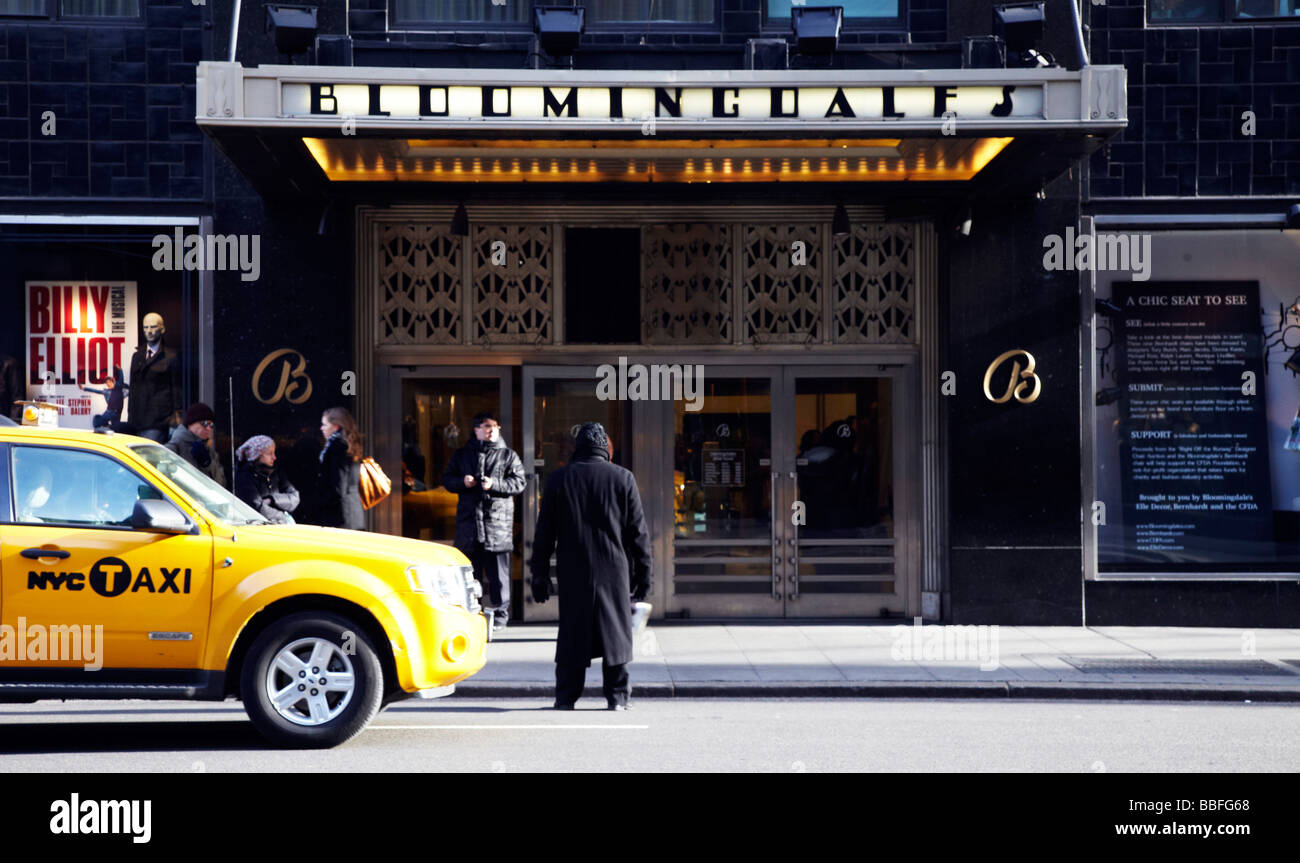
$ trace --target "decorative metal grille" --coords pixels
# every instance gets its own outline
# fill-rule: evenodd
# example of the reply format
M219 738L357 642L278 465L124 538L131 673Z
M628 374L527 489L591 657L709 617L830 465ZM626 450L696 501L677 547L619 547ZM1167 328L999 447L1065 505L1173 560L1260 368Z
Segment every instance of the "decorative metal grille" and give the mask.
M727 225L693 224L689 225L652 225L643 227L641 248L642 314L642 335L645 344L691 343L698 344L725 344L731 342L733 333L733 303L731 232Z
M912 343L915 339L915 241L913 227L907 224L856 225L851 233L835 237L832 250L833 341L837 343Z
M408 344L415 343L458 344L462 338L461 239L450 234L445 226L408 223L378 226L378 344Z
M524 226L473 226L472 266L473 270L472 340L477 344L511 343L548 344L553 343L554 295L552 279L553 233L550 224ZM504 242L504 262L494 263L494 244ZM501 246L496 246L497 260L501 260Z
M822 225L745 225L742 251L744 304L744 342L749 343L795 343L816 342L822 340Z

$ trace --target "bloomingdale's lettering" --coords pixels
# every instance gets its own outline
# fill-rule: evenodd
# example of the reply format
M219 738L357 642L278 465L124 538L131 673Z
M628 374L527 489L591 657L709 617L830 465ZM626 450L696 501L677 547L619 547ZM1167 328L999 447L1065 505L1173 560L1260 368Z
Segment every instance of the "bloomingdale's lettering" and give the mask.
M654 116L693 119L758 118L828 118L897 119L906 118L1042 116L1042 88L1027 86L1019 96L1015 85L988 86L878 87L555 87L487 85L284 83L284 113L289 116L310 115L407 118L445 118L450 117L623 119L653 112Z

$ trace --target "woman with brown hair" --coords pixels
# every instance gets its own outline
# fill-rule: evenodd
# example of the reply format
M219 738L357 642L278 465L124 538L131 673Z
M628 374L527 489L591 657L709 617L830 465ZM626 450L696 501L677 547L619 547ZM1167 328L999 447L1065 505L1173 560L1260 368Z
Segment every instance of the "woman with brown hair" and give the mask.
M360 462L363 457L361 437L352 414L344 407L333 407L323 412L320 430L326 441L319 457L317 488L318 503L317 522L323 526L360 530L364 528L364 513L360 491Z

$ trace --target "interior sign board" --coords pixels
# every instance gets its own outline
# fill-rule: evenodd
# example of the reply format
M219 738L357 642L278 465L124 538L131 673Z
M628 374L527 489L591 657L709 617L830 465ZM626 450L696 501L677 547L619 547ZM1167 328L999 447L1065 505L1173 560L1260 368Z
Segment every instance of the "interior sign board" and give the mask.
M703 463L702 468L702 486L741 487L745 486L744 465L745 450L741 449L719 449L706 446L702 452Z
M1264 362L1258 282L1129 282L1114 283L1112 301L1122 310L1112 320L1117 351L1116 378L1119 390L1118 436L1126 569L1155 571L1174 563L1187 570L1213 571L1225 560L1247 561L1275 541L1264 384Z

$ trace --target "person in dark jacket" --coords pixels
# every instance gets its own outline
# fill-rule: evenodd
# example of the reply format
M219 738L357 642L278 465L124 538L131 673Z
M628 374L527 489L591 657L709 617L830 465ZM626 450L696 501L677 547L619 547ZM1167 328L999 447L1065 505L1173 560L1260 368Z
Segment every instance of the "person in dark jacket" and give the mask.
M556 551L560 616L556 655L556 709L572 709L582 690L591 658L602 656L604 693L610 710L627 709L630 686L626 665L633 657L631 603L644 600L652 588L651 547L638 488L631 472L610 462L613 449L600 423L585 423L579 429L572 461L551 474L544 489L535 533L531 567L533 596L542 603L550 596L549 560Z
M129 421L141 436L162 442L167 439L169 418L181 407L180 361L175 350L165 347L163 339L165 328L163 318L154 312L143 316L142 327L145 337L145 344L139 346L132 357L129 376L130 394L127 403Z
M166 447L179 455L218 484L224 486L226 477L222 466L212 446L212 432L215 422L214 411L204 403L199 402L189 406L180 422L172 431Z
M23 368L20 362L12 356L0 354L0 414L16 421L20 419L21 413L21 406L16 406L15 403L26 398Z
M273 439L265 435L257 435L248 439L237 451L234 490L237 496L256 510L266 519L277 524L294 524L291 513L298 507L300 500L299 492L280 471L275 468L276 448Z
M317 523L324 526L360 530L364 529L364 512L360 492L360 462L364 454L354 418L346 408L335 407L326 410L322 416L321 431L326 441L320 454L316 488L318 510L316 515Z
M442 480L444 488L458 494L455 546L471 560L477 578L484 583L488 607L492 609L493 630L505 629L509 619L511 554L513 547L514 497L524 491L526 480L521 458L501 440L500 425L492 412L480 412L472 420L476 438L457 451L449 461Z

